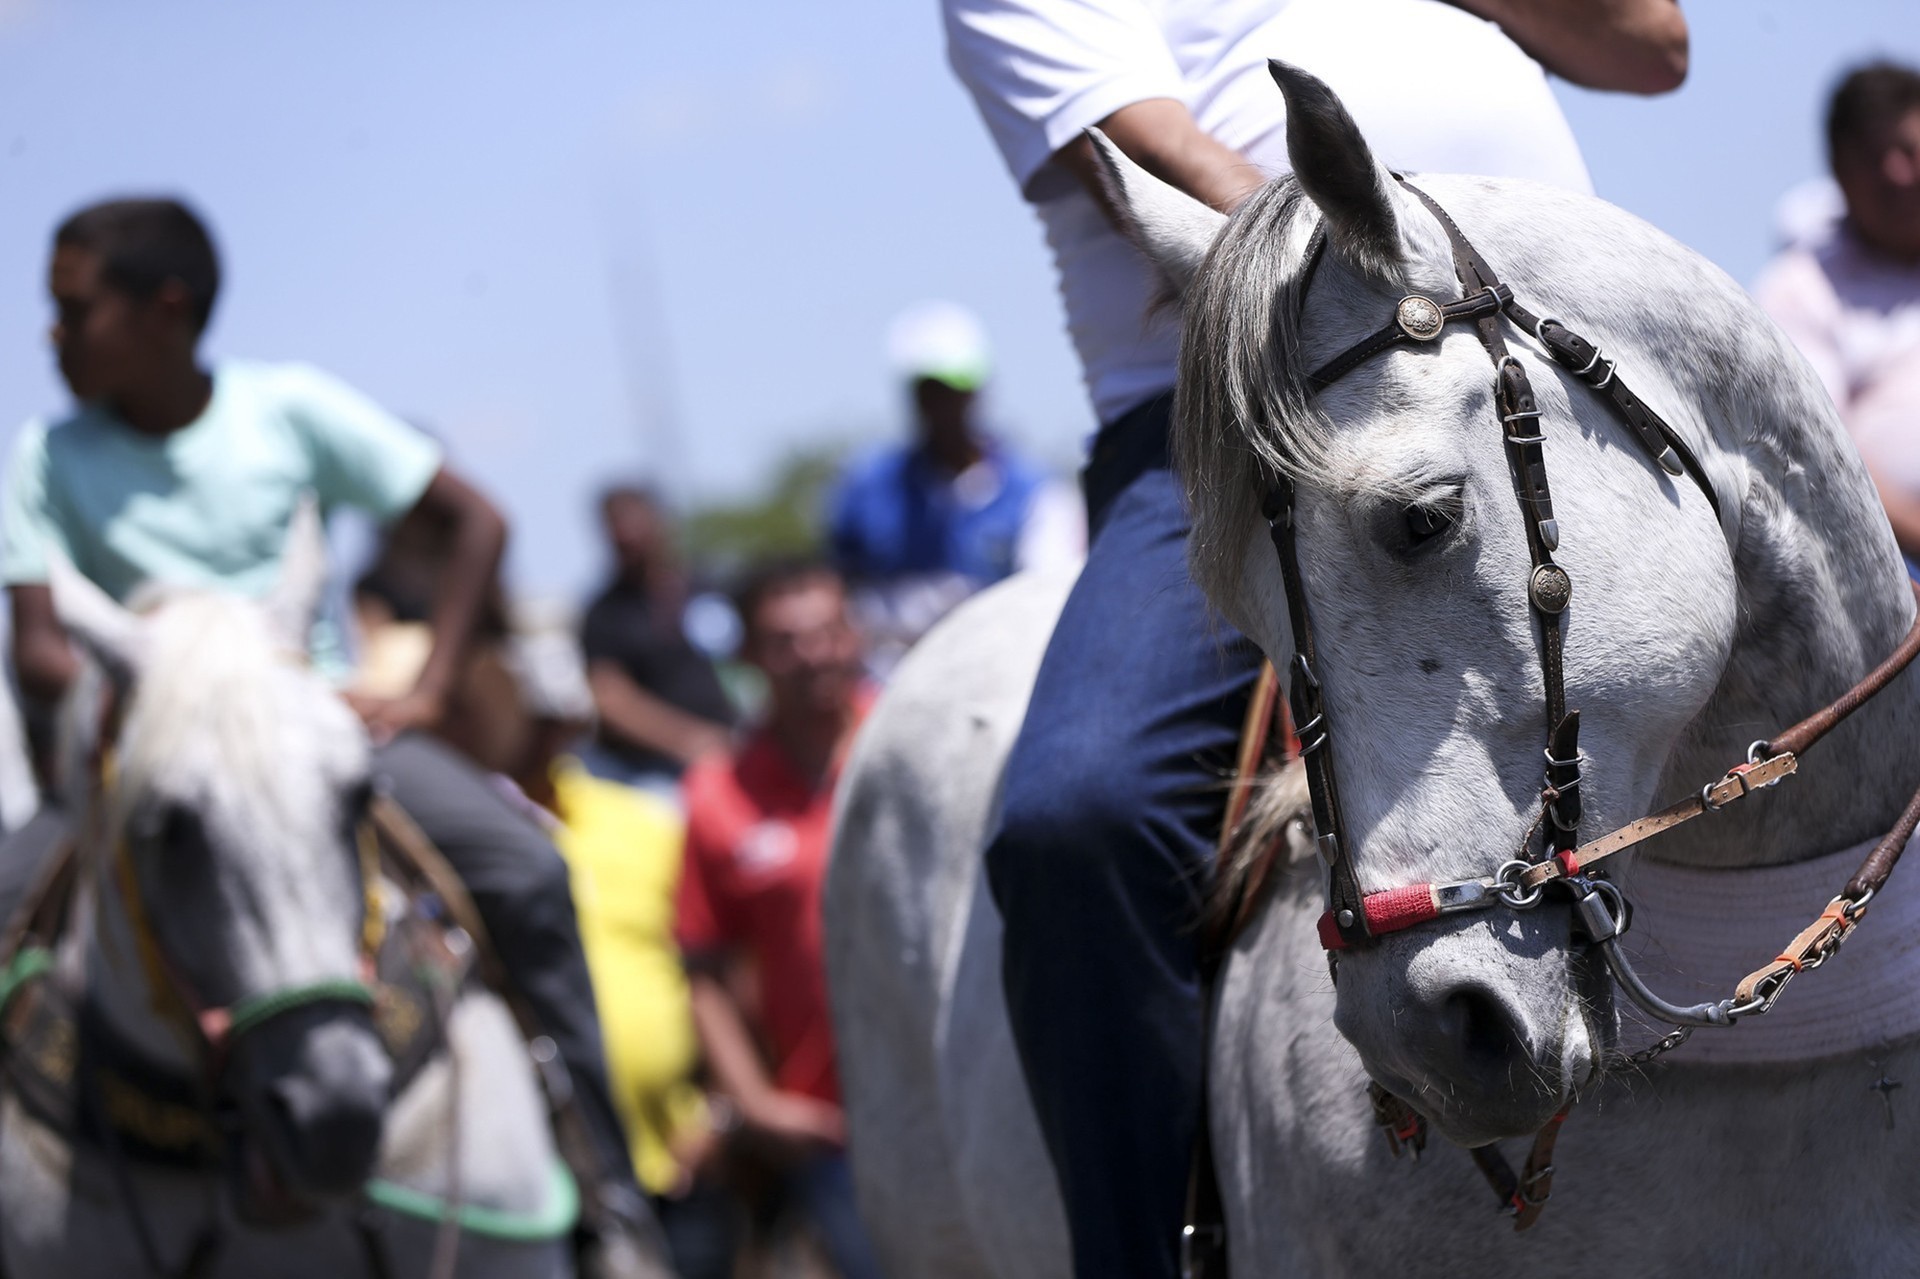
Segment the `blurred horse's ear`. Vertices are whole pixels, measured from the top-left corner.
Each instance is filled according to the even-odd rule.
[[[1441,229],[1376,159],[1351,115],[1326,83],[1298,67],[1272,59],[1268,66],[1286,101],[1286,136],[1290,162],[1306,196],[1323,212],[1330,246],[1365,272],[1396,279],[1402,269],[1417,262],[1450,261],[1450,248]]]
[[[310,634],[322,603],[327,573],[327,548],[325,531],[317,500],[311,493],[303,494],[291,519],[275,585],[264,604],[276,638],[289,648],[303,652],[308,648]]]
[[[141,668],[144,646],[139,616],[116,601],[72,564],[60,550],[49,548],[48,581],[57,615],[68,634],[118,679],[130,678]]]
[[[1227,220],[1225,215],[1158,178],[1133,161],[1098,128],[1090,128],[1085,132],[1094,150],[1106,195],[1119,214],[1123,230],[1152,262],[1175,297],[1182,296]]]

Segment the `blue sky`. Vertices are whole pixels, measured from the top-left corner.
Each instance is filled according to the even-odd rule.
[[[614,477],[656,475],[685,501],[749,491],[789,449],[816,442],[877,439],[899,430],[901,406],[880,351],[887,318],[917,298],[949,296],[982,312],[999,348],[992,414],[1006,434],[1065,467],[1090,424],[1037,232],[944,62],[934,0],[702,4],[411,2],[0,0],[0,446],[21,420],[64,404],[46,352],[41,281],[49,229],[75,204],[115,192],[184,192],[210,215],[227,256],[228,289],[209,340],[212,353],[315,361],[439,432],[515,517],[514,582],[542,592],[579,591],[600,571],[585,498]],[[1693,75],[1681,93],[1649,101],[1561,91],[1602,194],[1662,226],[1747,281],[1765,258],[1777,195],[1821,169],[1818,109],[1837,69],[1874,52],[1920,62],[1920,29],[1908,0],[1696,0]]]

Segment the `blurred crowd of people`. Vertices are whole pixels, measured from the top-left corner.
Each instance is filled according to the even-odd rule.
[[[61,624],[52,589],[60,562],[130,607],[153,582],[260,595],[276,581],[298,508],[357,509],[382,528],[378,549],[351,585],[350,617],[318,617],[306,654],[367,725],[375,772],[465,882],[507,976],[558,1050],[587,1145],[574,1161],[586,1195],[580,1253],[588,1275],[642,1275],[656,1220],[685,1279],[764,1272],[769,1257],[808,1256],[848,1279],[879,1274],[854,1205],[825,989],[820,914],[835,780],[877,681],[919,635],[965,597],[1025,565],[1071,563],[1080,543],[1077,498],[981,429],[977,406],[990,358],[979,321],[951,303],[920,305],[895,324],[890,346],[914,427],[905,443],[856,460],[819,522],[819,556],[751,564],[724,583],[692,580],[670,508],[643,485],[617,485],[599,496],[608,567],[605,585],[581,610],[517,607],[500,579],[506,517],[454,467],[445,444],[322,371],[302,365],[202,359],[201,338],[220,292],[221,266],[209,228],[179,200],[114,200],[79,210],[56,231],[52,255],[53,341],[75,407],[22,430],[0,490],[1,570],[12,611],[11,667],[42,784],[58,796],[53,710],[86,666]],[[69,832],[64,806],[7,796],[0,860],[0,917],[10,918]],[[0,783],[30,792],[25,768]]]
[[[906,440],[855,455],[820,514],[820,554],[749,563],[728,582],[699,581],[686,567],[673,511],[644,484],[616,484],[598,497],[607,578],[576,620],[512,608],[498,580],[489,587],[471,643],[432,732],[486,771],[549,834],[568,866],[583,947],[592,972],[612,1086],[636,1168],[686,1279],[724,1276],[800,1246],[846,1279],[879,1275],[854,1206],[825,986],[820,917],[835,782],[851,738],[880,682],[918,638],[969,595],[1023,568],[1070,569],[1085,548],[1079,494],[981,429],[977,403],[990,373],[990,351],[979,319],[951,302],[911,307],[891,325],[886,346],[913,426]],[[452,547],[446,522],[418,510],[393,523],[352,593],[359,659],[354,694],[389,699],[414,686],[433,647],[432,600]]]
[[[981,430],[977,407],[991,364],[980,322],[961,307],[939,301],[909,308],[891,326],[886,345],[913,423],[910,438],[854,456],[822,515],[824,558],[752,565],[734,584],[732,625],[688,624],[715,597],[696,593],[678,554],[672,513],[644,487],[614,487],[600,502],[611,573],[576,631],[517,633],[488,619],[504,648],[477,647],[441,731],[536,804],[569,862],[585,945],[600,991],[608,1054],[637,1164],[689,1276],[729,1273],[736,1250],[786,1213],[806,1226],[835,1271],[852,1277],[876,1274],[853,1207],[823,978],[819,910],[834,784],[845,749],[877,685],[923,633],[971,592],[1023,568],[1070,568],[1086,551],[1085,517],[1077,493]],[[1903,551],[1920,559],[1920,72],[1877,62],[1848,73],[1828,104],[1831,195],[1795,193],[1783,210],[1783,247],[1754,292],[1808,356],[1869,462]],[[426,642],[400,636],[424,614],[409,598],[407,555],[431,552],[436,532],[406,521],[356,590],[368,680],[402,647],[423,655]],[[737,634],[737,648],[716,654],[692,635]]]

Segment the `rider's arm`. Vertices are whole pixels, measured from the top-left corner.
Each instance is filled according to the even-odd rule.
[[[1590,88],[1648,94],[1668,92],[1681,86],[1688,71],[1689,28],[1676,0],[1450,0],[1458,6],[1498,24],[1508,36],[1548,70],[1572,82]]]
[[[602,658],[591,661],[587,675],[601,727],[619,740],[688,763],[708,753],[726,749],[731,739],[728,729],[681,710],[639,685],[614,660]]]
[[[9,586],[12,623],[12,662],[17,682],[28,698],[49,705],[58,701],[78,671],[78,660],[57,615],[50,587],[44,583],[22,583]]]
[[[1126,155],[1154,175],[1223,212],[1230,211],[1265,182],[1267,177],[1238,153],[1201,130],[1183,103],[1162,97],[1129,104],[1098,121],[1101,129]],[[1054,158],[1095,197],[1111,222],[1115,218],[1099,174],[1092,144],[1082,135],[1061,148]]]
[[[450,551],[436,587],[431,618],[434,643],[414,689],[398,699],[350,697],[378,740],[414,727],[431,727],[442,711],[492,587],[506,539],[506,523],[490,501],[446,466],[439,443],[352,387],[319,370],[291,364],[274,372],[282,410],[309,450],[312,487],[323,508],[355,507],[386,525],[417,509],[450,530]]]
[[[458,676],[497,573],[507,538],[507,522],[490,500],[444,465],[429,483],[417,506],[423,512],[433,515],[452,530],[451,548],[436,589],[431,618],[433,645],[417,681],[415,694],[437,705],[443,703]]]
[[[696,1033],[717,1091],[729,1097],[746,1114],[752,1114],[776,1088],[741,1009],[720,971],[723,962],[718,956],[709,956],[688,966],[689,995]]]
[[[0,579],[6,582],[11,603],[11,657],[16,680],[27,701],[49,707],[58,702],[78,670],[78,658],[59,619],[48,582],[51,556],[74,557],[61,516],[69,508],[53,499],[45,427],[32,422],[17,435],[0,492]]]
[[[689,970],[689,992],[695,1029],[718,1091],[737,1106],[742,1122],[751,1129],[806,1148],[839,1148],[845,1142],[844,1117],[839,1108],[807,1095],[781,1090],[765,1066],[758,1046],[734,995],[720,976],[703,965]]]

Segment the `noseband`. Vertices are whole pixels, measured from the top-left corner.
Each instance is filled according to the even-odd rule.
[[[1520,911],[1538,905],[1555,882],[1570,889],[1577,925],[1601,949],[1620,987],[1649,1014],[1681,1029],[1662,1043],[1674,1047],[1693,1026],[1727,1026],[1740,1016],[1765,1012],[1794,974],[1825,961],[1851,933],[1920,822],[1920,794],[1826,910],[1771,963],[1749,975],[1729,998],[1683,1008],[1660,999],[1639,979],[1617,945],[1630,913],[1618,887],[1592,874],[1600,862],[1667,830],[1775,784],[1796,772],[1799,756],[1882,688],[1920,653],[1920,619],[1892,655],[1842,698],[1774,739],[1753,743],[1747,759],[1689,799],[1581,845],[1579,713],[1564,706],[1563,617],[1574,593],[1571,578],[1552,558],[1560,543],[1544,462],[1542,418],[1525,367],[1510,352],[1501,328],[1504,317],[1534,336],[1554,362],[1599,394],[1637,443],[1668,476],[1691,478],[1718,517],[1721,506],[1705,471],[1682,437],[1630,389],[1598,347],[1556,319],[1540,317],[1520,303],[1437,203],[1404,179],[1397,179],[1438,221],[1449,239],[1462,297],[1444,304],[1416,294],[1400,300],[1389,323],[1342,351],[1309,375],[1310,388],[1320,392],[1382,352],[1436,340],[1456,321],[1470,321],[1495,368],[1495,403],[1521,508],[1531,563],[1526,596],[1540,632],[1539,651],[1546,702],[1545,763],[1538,827],[1545,831],[1537,855],[1525,847],[1488,877],[1440,884],[1417,884],[1364,895],[1342,838],[1330,732],[1296,545],[1293,484],[1282,476],[1263,503],[1283,577],[1294,650],[1288,693],[1306,771],[1327,890],[1319,937],[1331,955],[1440,917],[1501,906]],[[1305,273],[1308,284],[1324,252],[1324,232],[1316,232]]]

